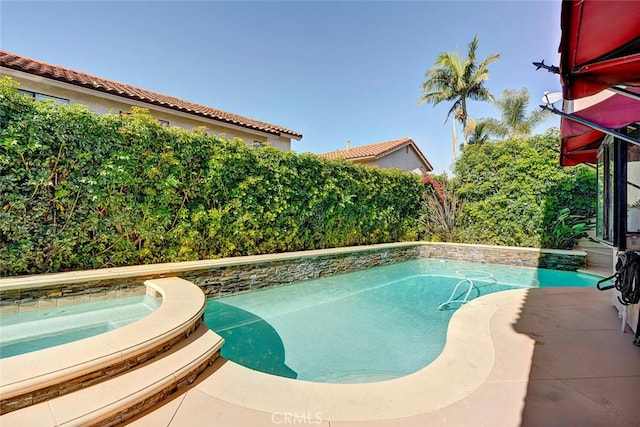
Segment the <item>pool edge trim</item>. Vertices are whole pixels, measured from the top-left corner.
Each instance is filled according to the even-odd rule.
[[[471,301],[459,309],[452,317],[447,330],[447,341],[440,356],[430,364],[416,372],[402,377],[386,381],[358,384],[335,384],[310,382],[279,377],[252,370],[230,361],[225,361],[214,374],[195,388],[211,397],[245,408],[271,413],[280,413],[287,410],[296,413],[321,414],[322,420],[351,422],[401,418],[436,411],[462,400],[480,387],[490,375],[495,363],[495,344],[491,329],[491,319],[506,301],[515,301],[518,308],[523,305],[528,289],[517,289],[494,293]],[[408,395],[407,390],[416,391]]]

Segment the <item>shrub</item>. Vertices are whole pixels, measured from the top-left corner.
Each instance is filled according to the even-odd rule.
[[[457,193],[466,200],[460,220],[464,242],[503,245],[539,247],[557,245],[550,236],[554,235],[560,227],[558,214],[561,208],[568,207],[572,213],[572,219],[587,224],[594,215],[595,207],[595,173],[585,167],[564,168],[559,165],[558,159],[559,137],[556,129],[551,129],[544,134],[524,139],[512,139],[497,143],[467,145],[455,165]]]
[[[420,217],[420,222],[428,239],[445,242],[453,242],[460,240],[458,223],[461,211],[464,205],[455,192],[451,190],[449,181],[445,175],[438,177],[429,175],[425,175],[423,182],[425,186],[422,197],[422,213]]]
[[[593,229],[594,225],[585,221],[584,217],[580,215],[571,215],[569,208],[563,208],[558,213],[554,221],[550,224],[550,228],[543,236],[543,247],[563,249],[572,249],[580,239],[588,236],[588,231]]]
[[[395,170],[374,169],[341,161],[329,161],[310,154],[283,153],[273,148],[252,148],[240,141],[210,136],[201,130],[189,131],[175,127],[163,127],[144,110],[134,109],[130,116],[98,115],[81,106],[35,101],[19,93],[14,82],[5,77],[0,83],[0,263],[0,275],[27,274],[137,264],[213,258],[378,243],[417,239],[421,184],[415,175]]]

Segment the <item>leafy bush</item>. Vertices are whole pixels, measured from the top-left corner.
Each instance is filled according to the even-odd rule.
[[[587,231],[594,229],[593,220],[595,216],[596,203],[595,174],[594,170],[585,166],[579,166],[565,169],[565,174],[549,187],[543,206],[543,228],[541,232],[541,247],[571,249],[581,237],[586,237]],[[577,238],[569,238],[562,244],[557,237],[560,230],[565,230],[569,235],[576,234]],[[571,223],[571,227],[578,226],[573,232],[567,229],[563,223],[567,220]],[[566,208],[568,217],[563,220],[563,212]]]
[[[562,249],[572,249],[581,238],[588,236],[588,231],[593,229],[594,225],[585,221],[584,217],[580,215],[571,215],[569,208],[563,208],[558,213],[557,217],[550,225],[550,230],[543,235],[543,247],[557,248]]]
[[[595,173],[585,167],[562,168],[558,161],[559,136],[555,128],[543,134],[524,139],[512,139],[497,143],[467,145],[455,166],[457,193],[467,201],[461,214],[460,224],[463,231],[461,235],[465,242],[502,245],[538,247],[558,245],[551,236],[558,231],[558,212],[564,207],[568,207],[575,218],[587,224],[594,215],[595,207]]]
[[[343,161],[329,161],[310,154],[283,153],[274,148],[250,148],[241,141],[210,136],[201,130],[189,131],[175,127],[163,127],[144,110],[134,109],[130,116],[98,115],[79,105],[62,105],[34,100],[19,93],[14,82],[5,77],[0,83],[0,261],[0,275],[26,274],[149,263],[202,259],[378,243],[416,239],[422,186],[418,177],[399,171],[368,168]]]

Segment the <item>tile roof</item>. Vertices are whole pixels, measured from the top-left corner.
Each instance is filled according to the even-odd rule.
[[[409,145],[413,147],[417,154],[432,171],[431,165],[412,139],[408,137],[388,141],[370,144],[318,154],[318,156],[332,160],[341,159],[352,161],[365,160],[370,159],[372,160],[381,158]]]
[[[51,79],[85,88],[134,100],[234,125],[280,136],[281,135],[299,139],[303,137],[301,133],[276,125],[238,115],[166,95],[78,71],[15,54],[4,50],[0,50],[0,66]]]

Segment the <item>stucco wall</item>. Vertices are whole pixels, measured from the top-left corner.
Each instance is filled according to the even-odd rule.
[[[71,104],[81,104],[100,114],[104,114],[110,111],[117,113],[121,111],[130,112],[132,105],[148,109],[152,116],[160,120],[168,121],[170,125],[190,129],[205,126],[210,134],[225,136],[230,139],[239,138],[251,143],[258,141],[277,148],[283,151],[290,151],[292,139],[257,131],[253,132],[249,129],[226,124],[212,120],[183,113],[108,94],[104,94],[60,82],[53,81],[12,70],[2,69],[0,76],[9,75],[20,84],[19,89],[31,91],[62,98],[69,99]]]
[[[379,159],[356,160],[355,163],[363,164],[363,165],[382,168],[394,168],[406,171],[412,171],[417,168],[424,172],[428,172],[425,165],[412,147],[407,146],[393,152]]]
[[[377,163],[380,168],[397,168],[402,170],[411,171],[418,168],[424,172],[427,172],[424,164],[411,146],[407,146],[395,151],[390,154],[379,159]]]

